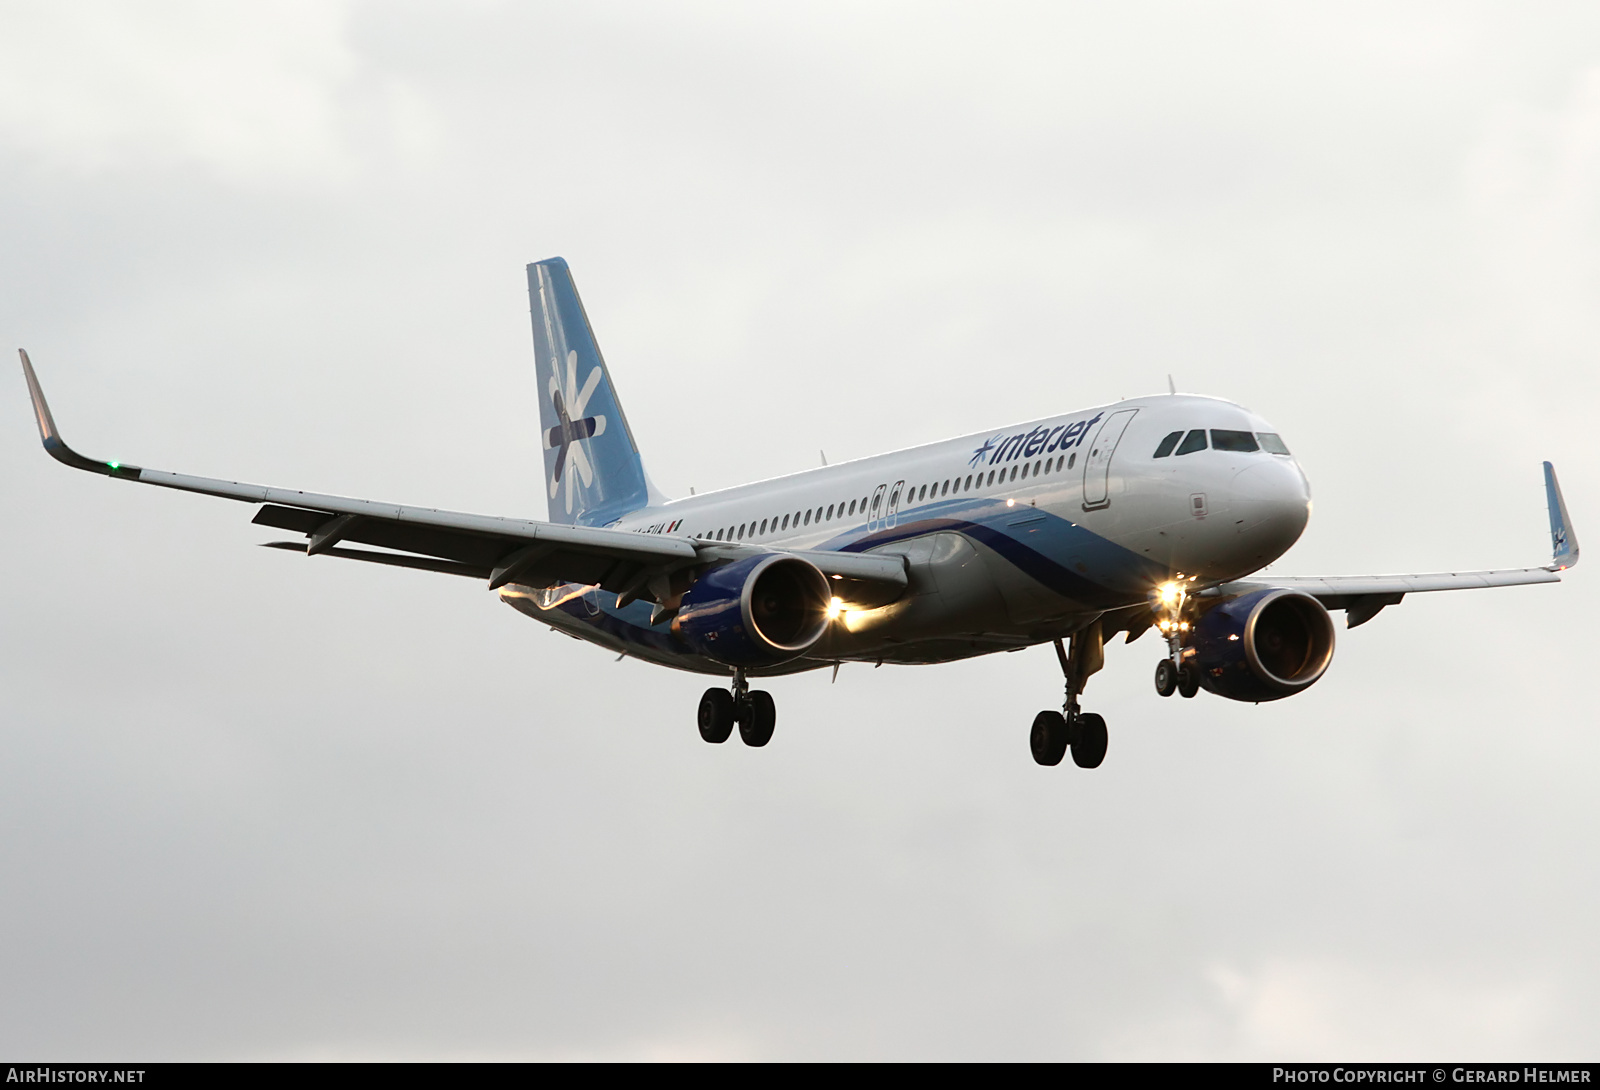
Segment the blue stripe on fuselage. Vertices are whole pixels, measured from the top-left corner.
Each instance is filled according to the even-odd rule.
[[[861,553],[896,542],[940,532],[958,532],[983,545],[1055,593],[1091,608],[1107,609],[1142,601],[1150,586],[1167,577],[1167,569],[1064,518],[1034,507],[1009,506],[997,500],[952,500],[917,508],[917,516],[888,529],[869,532],[861,525],[840,534],[819,546],[824,550]],[[576,598],[557,607],[561,612],[624,643],[676,657],[694,655],[671,631],[669,621],[650,626],[651,604],[637,601],[619,610],[603,601],[611,595],[594,591],[597,600],[590,604]]]
[[[1050,590],[1089,607],[1109,608],[1142,600],[1150,586],[1169,576],[1163,566],[1059,516],[1035,507],[1008,506],[1002,501],[987,500],[974,505],[960,500],[927,505],[916,518],[889,529],[871,532],[851,531],[821,546],[845,552],[864,552],[892,542],[944,531],[961,533],[986,546]]]

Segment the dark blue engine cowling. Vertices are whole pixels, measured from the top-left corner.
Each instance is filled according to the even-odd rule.
[[[794,658],[816,643],[826,628],[829,590],[826,578],[814,565],[797,557],[769,554],[730,563],[702,572],[684,595],[672,628],[696,653],[736,668],[771,666]]]
[[[1229,699],[1257,702],[1275,700],[1301,692],[1320,678],[1331,661],[1334,649],[1334,626],[1326,609],[1311,595],[1288,589],[1264,589],[1227,600],[1204,613],[1196,624],[1190,644],[1197,654],[1191,660],[1198,669],[1201,684],[1208,690]]]

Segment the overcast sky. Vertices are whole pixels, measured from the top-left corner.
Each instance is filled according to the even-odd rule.
[[[652,475],[669,494],[687,494],[1000,425],[1177,386],[1240,401],[1275,423],[1313,481],[1315,517],[1276,573],[1331,574],[1532,565],[1549,558],[1539,461],[1557,464],[1579,535],[1600,549],[1600,7],[1577,4],[918,4],[8,3],[0,11],[0,343],[29,349],[67,439],[88,454],[200,474],[492,514],[543,517],[525,263],[568,258]],[[1034,712],[1060,703],[1060,673],[1048,646],[947,667],[849,668],[774,681],[778,734],[765,750],[700,742],[693,714],[705,682],[554,636],[468,580],[264,551],[248,506],[72,474],[42,454],[15,363],[0,387],[4,559],[0,739],[0,1054],[57,1059],[340,1058],[1592,1059],[1600,1048],[1600,869],[1593,572],[1581,565],[1562,585],[1416,596],[1351,633],[1317,687],[1274,705],[1157,698],[1154,639],[1112,647],[1085,700],[1111,724],[1110,753],[1098,771],[1035,766],[1025,738]]]

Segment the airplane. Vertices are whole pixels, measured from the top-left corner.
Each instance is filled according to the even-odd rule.
[[[555,257],[527,265],[549,521],[469,514],[206,478],[83,457],[63,442],[26,351],[19,351],[44,448],[58,462],[96,474],[259,505],[252,522],[305,538],[265,543],[270,548],[451,574],[484,581],[507,605],[561,632],[644,662],[730,679],[705,691],[696,713],[703,740],[724,743],[737,725],[743,743],[764,747],[775,734],[776,703],[749,681],[854,663],[935,664],[1052,642],[1064,677],[1064,704],[1037,714],[1028,733],[1032,756],[1040,765],[1100,766],[1108,749],[1107,723],[1079,703],[1088,678],[1103,667],[1106,642],[1123,633],[1127,643],[1154,629],[1164,645],[1153,678],[1160,696],[1209,694],[1254,704],[1298,695],[1324,676],[1335,652],[1334,610],[1354,629],[1411,593],[1555,582],[1580,554],[1552,463],[1543,463],[1553,559],[1542,567],[1412,575],[1285,577],[1258,574],[1298,541],[1310,517],[1310,484],[1275,426],[1237,403],[1174,392],[1140,397],[705,494],[668,499],[650,480],[566,262]]]

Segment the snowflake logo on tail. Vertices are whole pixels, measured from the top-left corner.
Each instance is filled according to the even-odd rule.
[[[576,351],[567,353],[566,380],[563,386],[559,363],[552,361],[554,371],[549,383],[549,391],[558,424],[547,430],[544,437],[545,449],[557,451],[549,483],[549,497],[554,500],[566,475],[565,511],[570,515],[574,507],[573,474],[579,478],[584,488],[593,484],[593,468],[581,441],[603,435],[607,420],[603,415],[585,416],[587,405],[600,383],[601,369],[597,366],[589,373],[580,389],[578,385]],[[566,474],[569,464],[573,475]]]

